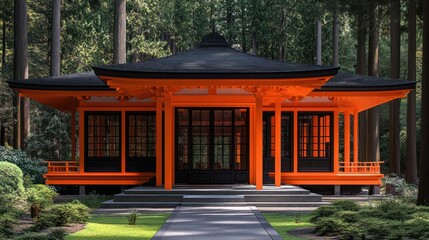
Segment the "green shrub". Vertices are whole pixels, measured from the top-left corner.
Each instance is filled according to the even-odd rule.
[[[391,235],[395,236],[398,235],[398,232],[393,232],[393,230],[400,230],[401,228],[402,222],[398,221],[385,219],[375,218],[361,218],[358,223],[357,227],[359,228],[361,233],[362,233],[361,238],[366,240],[370,240],[389,239]]]
[[[321,218],[333,216],[336,213],[340,211],[358,211],[361,207],[354,202],[349,200],[338,200],[340,201],[336,201],[331,205],[323,206],[318,208],[318,209],[313,212],[313,216],[310,218],[310,222],[315,223]]]
[[[393,187],[395,191],[395,198],[396,198],[404,202],[411,203],[416,203],[417,201],[418,187],[414,184],[410,184],[405,181],[405,179],[397,177],[398,176],[390,176],[383,178],[383,184],[384,186],[389,185]]]
[[[31,211],[31,218],[38,218],[41,210],[53,204],[53,198],[57,196],[58,195],[53,188],[50,187],[42,184],[36,184],[34,185],[33,185],[27,189],[27,201],[30,205]]]
[[[20,240],[62,240],[65,238],[66,234],[64,230],[60,229],[55,229],[51,233],[45,234],[47,233],[35,232],[28,232],[23,235],[19,236],[13,239]]]
[[[315,230],[314,230],[317,235],[339,235],[348,225],[348,223],[346,223],[341,220],[334,217],[325,217],[318,220],[315,227]]]
[[[69,223],[81,223],[86,222],[89,218],[89,208],[78,201],[74,200],[73,202],[67,203],[56,204],[52,205],[45,210],[41,212],[40,216],[36,222],[36,223],[32,229],[33,231],[37,231],[43,229],[51,227],[56,227],[63,226]]]
[[[403,221],[411,218],[411,214],[416,213],[417,209],[415,205],[403,203],[403,202],[392,200],[384,200],[386,201],[382,201],[373,209],[375,210],[371,213],[369,213],[373,216],[377,216],[377,217],[386,219]]]
[[[333,201],[332,207],[336,208],[337,210],[344,211],[356,211],[360,210],[360,206],[355,202],[350,200],[339,200],[334,202]]]
[[[4,161],[16,164],[22,170],[23,174],[29,178],[33,183],[40,183],[40,184],[44,183],[43,174],[47,173],[47,164],[43,160],[36,158],[32,158],[23,151],[19,150],[9,149],[0,146],[0,161]]]
[[[86,206],[82,204],[77,200],[72,201],[74,202],[53,205],[48,209],[47,213],[57,216],[53,218],[56,227],[57,226],[62,226],[68,223],[82,223],[88,220],[89,216],[89,208]]]
[[[0,215],[0,235],[6,236],[10,236],[13,235],[12,229],[14,224],[17,223],[17,216],[13,213],[4,213]],[[2,238],[0,238],[0,239],[4,239]]]
[[[354,223],[358,221],[360,216],[359,213],[360,212],[352,211],[342,211],[335,213],[333,216],[339,219],[340,219],[345,222],[350,223]]]
[[[7,207],[5,208],[12,207],[17,201],[21,200],[24,194],[23,178],[23,174],[20,168],[16,165],[8,162],[0,161],[0,205]]]
[[[111,197],[103,195],[99,195],[94,191],[86,195],[85,195],[78,199],[81,203],[89,207],[90,208],[97,208],[101,206],[101,203],[110,199],[111,199]]]

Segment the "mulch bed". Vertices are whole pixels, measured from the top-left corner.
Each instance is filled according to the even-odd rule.
[[[18,221],[14,226],[13,232],[16,234],[22,234],[32,227],[35,223],[31,218],[29,214],[24,214]],[[86,224],[76,223],[72,223],[74,224],[69,224],[65,226],[59,227],[54,227],[42,230],[41,232],[44,233],[49,233],[54,230],[58,229],[62,229],[63,230],[68,234],[70,234],[81,230],[84,229],[84,228]]]

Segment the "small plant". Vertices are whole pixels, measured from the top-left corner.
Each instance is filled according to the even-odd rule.
[[[127,216],[127,218],[129,225],[135,225],[138,217],[138,214],[136,210],[132,210]]]
[[[295,213],[295,223],[301,223],[301,211],[300,213],[299,211]]]
[[[31,218],[39,218],[41,210],[53,204],[53,198],[57,196],[58,195],[53,188],[47,186],[42,184],[37,184],[33,185],[27,189],[27,201],[30,205],[31,214]]]
[[[110,199],[112,199],[108,196],[104,195],[101,195],[97,194],[94,190],[87,195],[84,196],[80,198],[80,202],[90,208],[97,208],[101,206],[101,203]]]

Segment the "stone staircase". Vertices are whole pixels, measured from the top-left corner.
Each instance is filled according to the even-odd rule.
[[[170,208],[178,206],[245,206],[268,207],[288,207],[292,208],[307,207],[318,207],[322,205],[330,204],[322,201],[322,196],[296,186],[286,185],[280,187],[268,186],[264,186],[263,190],[256,190],[254,186],[250,185],[176,185],[171,191],[167,191],[159,187],[146,187],[140,186],[125,190],[123,193],[114,195],[112,200],[103,203],[101,208]]]

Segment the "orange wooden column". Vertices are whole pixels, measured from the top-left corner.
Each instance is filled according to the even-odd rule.
[[[344,170],[348,172],[349,170],[348,165],[349,167],[350,159],[350,114],[347,110],[345,113],[344,111],[344,165],[348,167],[343,168],[345,169]]]
[[[353,117],[353,126],[354,130],[353,131],[353,145],[354,143],[353,151],[353,155],[354,159],[353,160],[354,162],[358,162],[358,130],[359,132],[358,125],[358,112],[354,112]]]
[[[79,169],[80,173],[83,173],[84,171],[84,163],[85,159],[84,146],[85,142],[84,129],[84,124],[85,118],[84,111],[79,109]]]
[[[334,114],[334,120],[333,118],[334,124],[334,135],[331,141],[333,140],[334,142],[333,156],[334,158],[334,165],[333,167],[334,173],[338,173],[339,169],[339,115],[338,111],[335,111]]]
[[[161,186],[162,184],[162,140],[163,142],[162,133],[162,100],[164,100],[160,97],[157,97],[156,100],[156,186]]]
[[[293,172],[296,173],[298,172],[298,154],[299,156],[298,149],[298,140],[299,142],[298,133],[298,111],[295,109],[293,113]]]
[[[281,102],[282,101],[278,100],[275,103],[275,186],[280,187],[281,185]]]
[[[172,188],[173,178],[172,174],[173,158],[173,153],[172,155],[174,143],[173,145],[172,127],[173,119],[171,99],[171,93],[167,92],[165,95],[165,134],[164,138],[165,144],[165,150],[164,154],[165,158],[164,167],[165,169],[164,174],[164,186],[165,190],[171,190]]]
[[[76,119],[76,111],[73,110],[71,113],[71,161],[75,161],[76,159]]]
[[[263,136],[263,131],[262,127],[263,121],[263,102],[262,95],[258,93],[256,94],[255,121],[255,125],[256,123],[255,130],[255,165],[256,189],[258,190],[262,190],[263,186],[263,152],[262,154],[263,142],[262,140]]]
[[[249,175],[249,184],[253,184],[254,185],[256,184],[255,175],[255,157],[256,153],[255,148],[255,115],[255,111],[254,107],[249,108],[250,124],[249,130],[250,129],[249,134],[250,132],[250,137],[249,142],[250,142],[249,146],[250,150],[249,152],[250,154]]]
[[[126,119],[125,110],[122,110],[121,113],[121,172],[124,173],[126,172]]]

